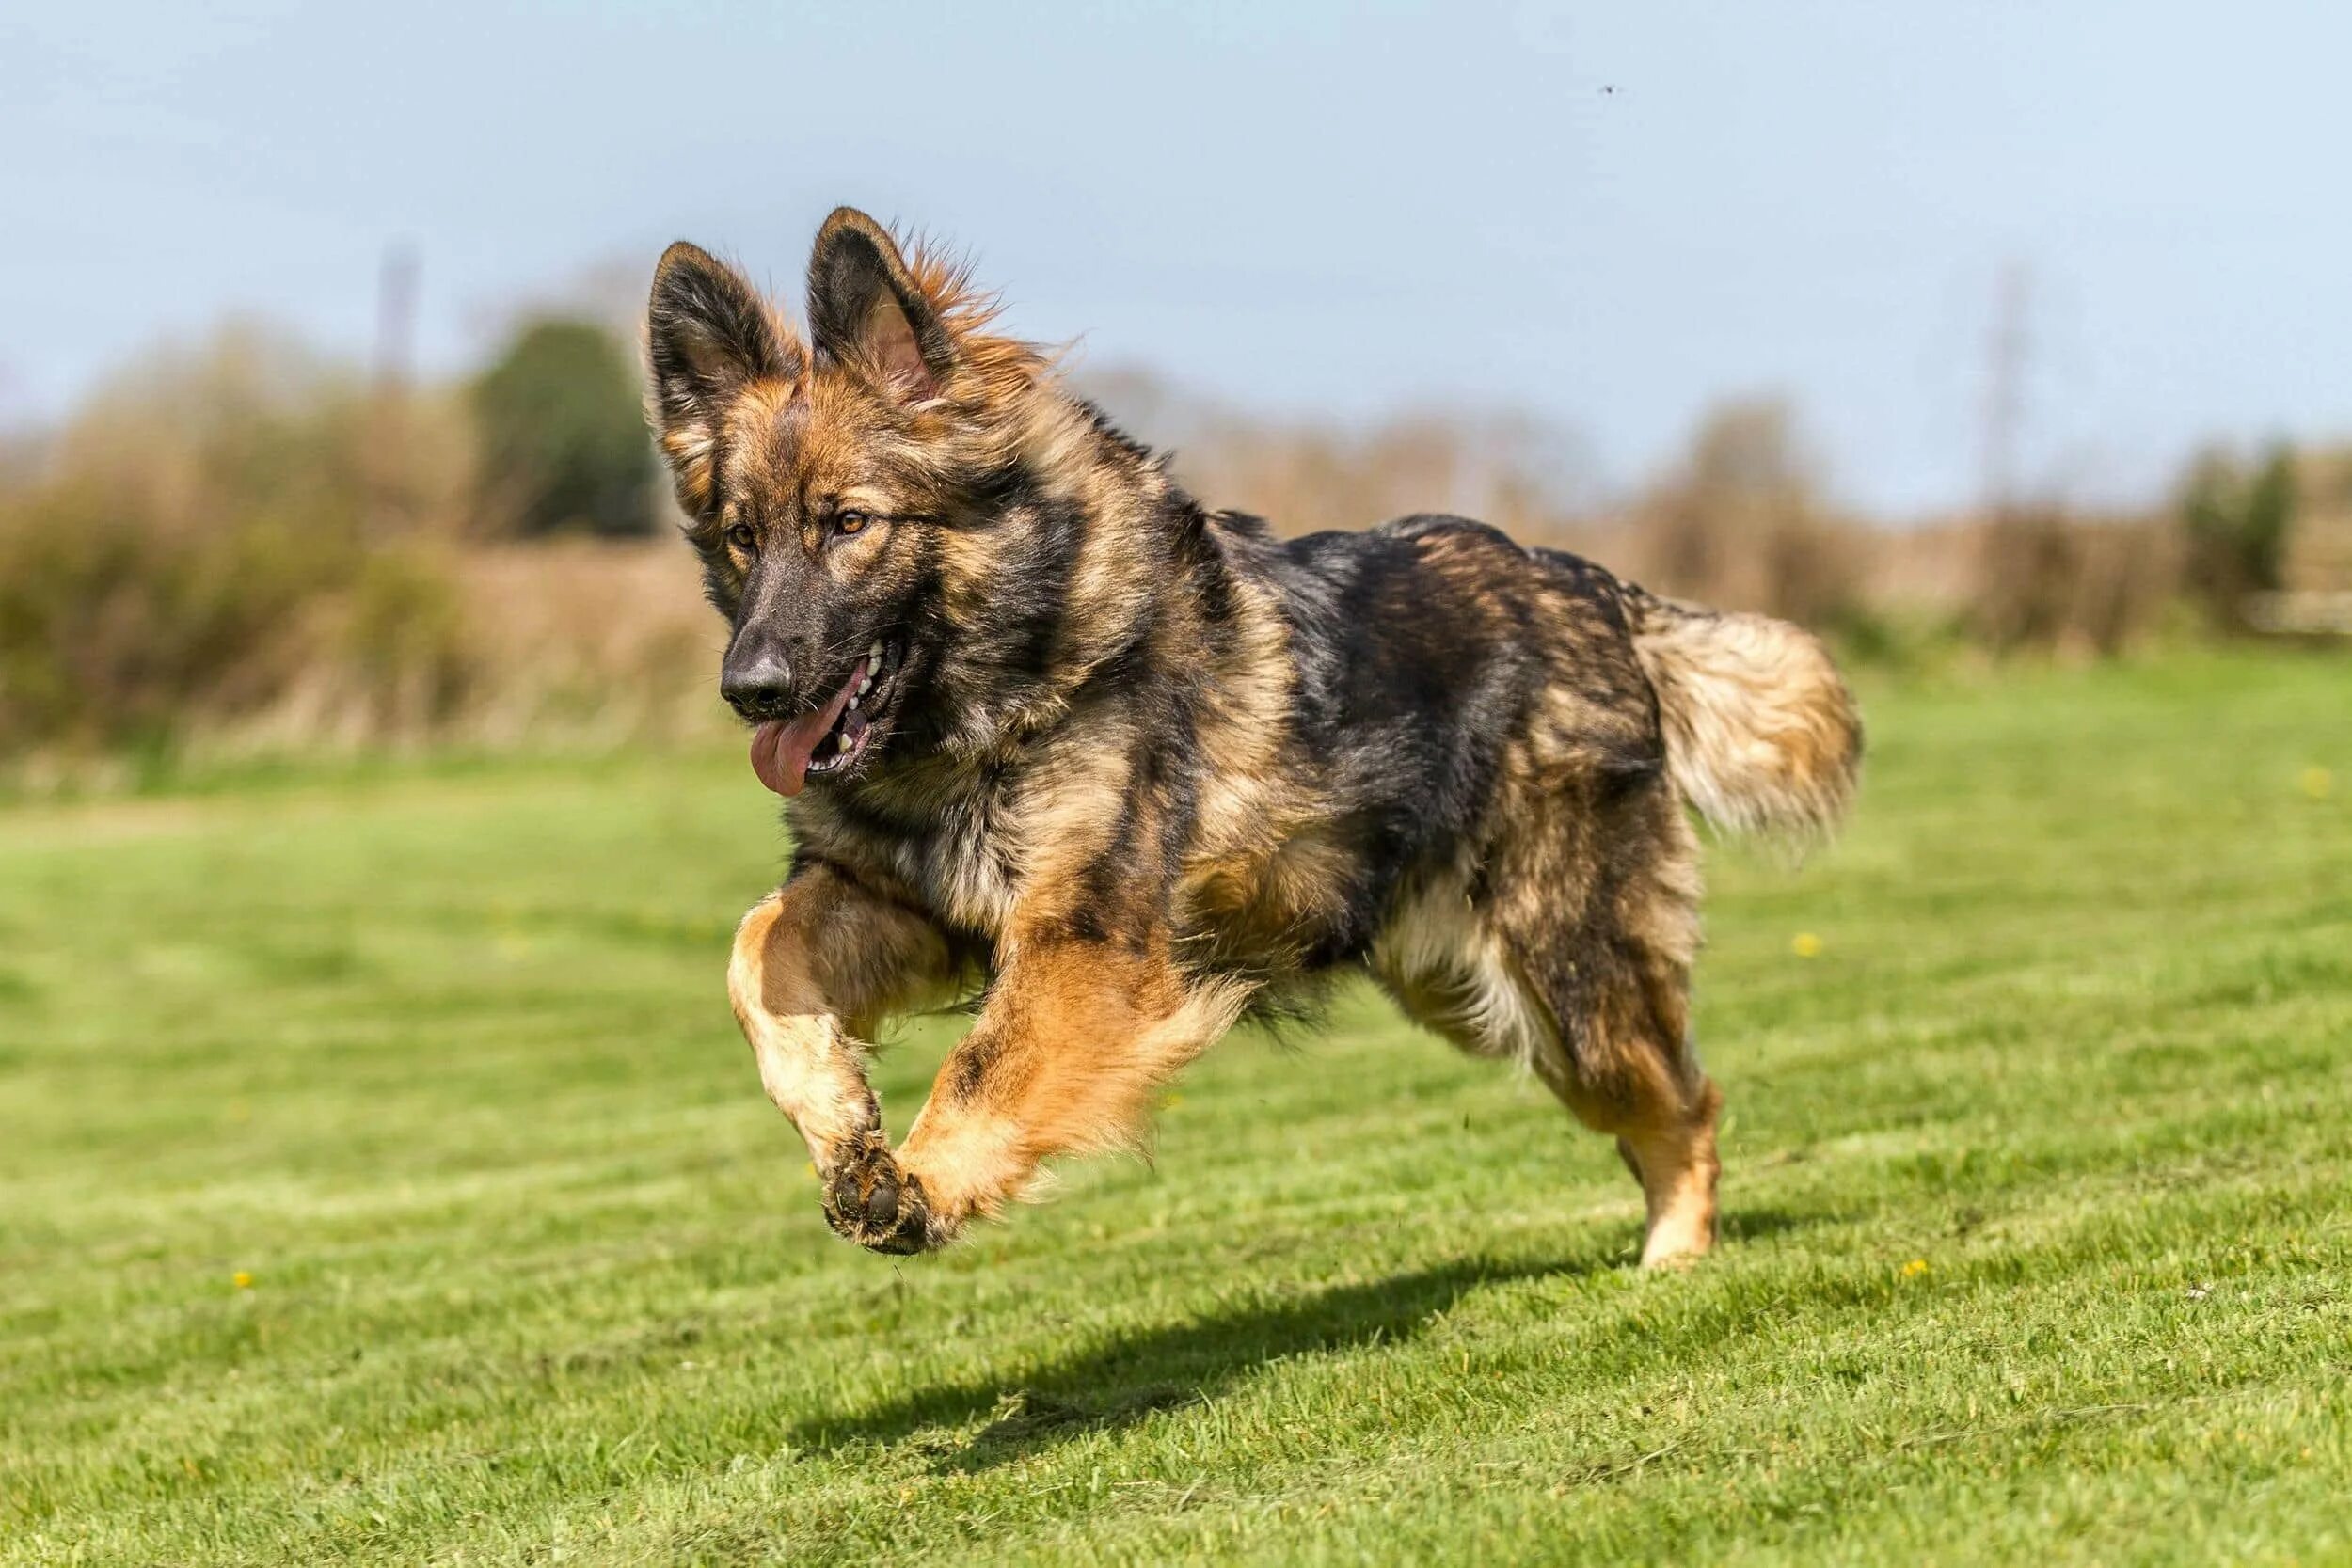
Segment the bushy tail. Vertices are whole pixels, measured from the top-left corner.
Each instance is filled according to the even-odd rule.
[[[1825,837],[1843,816],[1854,794],[1862,746],[1861,721],[1846,686],[1820,640],[1796,626],[1761,615],[1715,611],[1676,604],[1633,589],[1628,595],[1637,656],[1657,694],[1662,717],[1669,775],[1687,800],[1720,831]]]

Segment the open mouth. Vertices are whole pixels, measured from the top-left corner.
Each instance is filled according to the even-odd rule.
[[[771,720],[758,725],[751,741],[751,761],[763,784],[786,798],[798,795],[808,778],[845,772],[862,757],[876,734],[876,721],[897,694],[896,680],[904,663],[905,642],[895,638],[876,639],[852,668],[844,683],[822,706],[790,720]]]

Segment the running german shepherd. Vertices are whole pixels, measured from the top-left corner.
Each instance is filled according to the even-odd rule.
[[[842,208],[818,230],[810,265],[806,343],[737,272],[684,242],[661,258],[649,302],[650,414],[730,641],[720,689],[748,724],[758,778],[790,801],[791,873],[741,924],[729,965],[729,993],[769,1095],[807,1141],[833,1228],[882,1253],[931,1250],[1019,1196],[1049,1157],[1135,1141],[1153,1091],[1247,1014],[1295,1011],[1339,973],[1364,970],[1416,1020],[1471,1053],[1524,1063],[1585,1123],[1613,1136],[1646,1195],[1645,1264],[1703,1254],[1715,1233],[1719,1094],[1692,1053],[1686,1019],[1701,879],[1686,803],[1726,830],[1827,831],[1852,797],[1861,738],[1852,702],[1820,644],[1786,623],[1671,605],[1583,561],[1454,516],[1416,515],[1363,532],[1277,539],[1258,518],[1207,511],[1027,346],[990,331],[992,309],[958,269],[900,246],[866,214]],[[864,1059],[880,1020],[978,990],[979,1010],[899,1148],[886,1142]]]

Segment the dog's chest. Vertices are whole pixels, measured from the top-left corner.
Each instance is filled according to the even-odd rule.
[[[1009,785],[976,783],[944,790],[933,780],[931,787],[866,800],[864,810],[828,802],[796,816],[795,826],[811,849],[874,872],[946,926],[993,941],[1004,928],[1016,895],[1020,863],[1018,799]]]
[[[900,845],[902,875],[922,891],[926,902],[950,925],[993,938],[1002,932],[1014,899],[1018,873],[1010,804],[993,790],[956,803],[927,833]]]

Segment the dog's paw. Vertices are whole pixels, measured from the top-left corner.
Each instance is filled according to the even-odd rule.
[[[900,1166],[879,1132],[873,1132],[836,1167],[822,1190],[821,1203],[827,1221],[835,1232],[875,1252],[903,1256],[928,1251],[945,1241],[944,1227],[937,1224],[919,1178]]]

